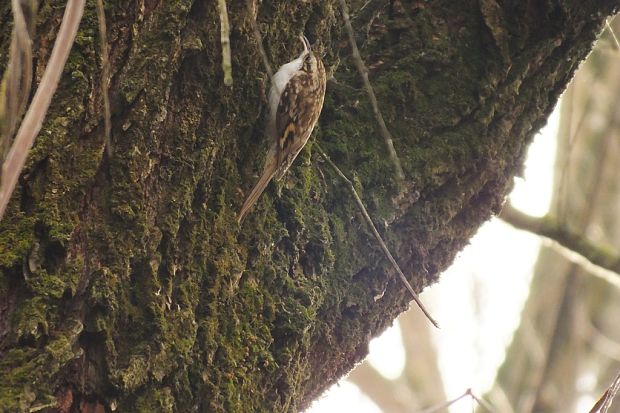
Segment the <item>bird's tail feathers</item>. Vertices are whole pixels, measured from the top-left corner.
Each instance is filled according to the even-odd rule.
[[[262,174],[258,181],[248,196],[247,196],[239,213],[238,222],[240,225],[249,211],[256,202],[263,192],[271,180],[274,174],[276,167],[276,158],[272,157],[270,161],[266,164]]]

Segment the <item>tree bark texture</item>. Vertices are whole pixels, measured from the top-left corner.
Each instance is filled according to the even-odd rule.
[[[0,228],[0,406],[6,411],[48,408],[60,412],[127,411],[287,412],[302,409],[366,355],[368,341],[410,305],[410,297],[391,269],[344,186],[308,144],[284,180],[269,187],[241,228],[235,223],[238,209],[260,170],[267,145],[264,138],[265,92],[269,84],[252,30],[253,15],[243,1],[227,2],[231,31],[233,87],[223,85],[218,9],[215,2],[171,1],[105,2],[111,70],[112,156],[105,154],[98,27],[94,2],[89,2],[63,78]],[[483,221],[499,210],[515,174],[519,173],[526,148],[595,39],[606,16],[618,9],[618,0],[574,1],[355,1],[350,5],[357,38],[406,175],[406,185],[399,187],[359,77],[351,61],[337,1],[319,0],[304,2],[275,1],[253,4],[268,56],[275,66],[289,61],[301,51],[297,36],[303,31],[323,57],[333,79],[329,81],[325,105],[315,138],[354,182],[388,244],[417,291],[434,282]],[[35,86],[45,66],[64,9],[61,1],[41,2],[35,41]],[[1,5],[1,67],[5,68],[11,18],[9,3]]]

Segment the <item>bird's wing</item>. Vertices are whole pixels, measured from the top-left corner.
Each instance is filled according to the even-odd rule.
[[[276,114],[275,125],[279,151],[278,155],[279,167],[277,175],[278,180],[290,166],[306,142],[309,134],[305,133],[308,126],[302,121],[309,116],[305,112],[309,109],[307,104],[303,101],[307,99],[307,84],[310,80],[310,76],[303,71],[299,71],[290,79],[282,93]]]

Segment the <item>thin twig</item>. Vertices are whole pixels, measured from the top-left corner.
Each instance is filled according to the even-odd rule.
[[[35,138],[40,130],[53,95],[56,89],[69,53],[72,47],[84,9],[84,0],[68,0],[62,22],[48,63],[38,88],[30,106],[18,131],[12,146],[2,167],[2,180],[0,184],[0,219],[2,218],[21,171],[24,165],[29,150],[32,146]]]
[[[109,97],[110,68],[109,61],[109,56],[107,38],[107,33],[105,12],[103,4],[103,0],[97,0],[97,13],[99,25],[101,54],[102,60],[102,71],[101,88],[104,106],[104,115],[105,135],[104,139],[108,157],[112,156],[111,135],[112,126],[111,121],[111,113]]]
[[[224,84],[227,86],[232,86],[233,82],[232,73],[231,52],[230,37],[230,28],[227,10],[226,1],[224,0],[218,0],[218,4],[220,20],[220,28],[222,52],[222,68],[224,75]]]
[[[463,394],[455,398],[439,404],[428,408],[418,412],[419,413],[435,413],[443,410],[448,408],[450,406],[462,399],[471,395],[471,389],[467,389]]]
[[[314,145],[317,149],[319,153],[346,183],[374,236],[386,256],[399,276],[401,280],[409,292],[420,309],[434,326],[439,328],[439,325],[430,314],[421,301],[409,282],[398,264],[394,258],[380,235],[352,183],[344,174],[333,162],[322,149],[319,144],[315,142]]]
[[[469,397],[489,412],[493,412],[495,410],[485,400],[478,397],[472,392],[471,388],[469,388],[461,395],[455,398],[440,404],[423,410],[417,413],[435,413],[443,410],[447,408],[465,397]]]
[[[250,21],[252,26],[254,36],[262,58],[265,69],[266,70],[270,80],[270,82],[273,77],[273,71],[268,57],[263,45],[262,36],[258,27],[256,20],[256,14],[257,12],[253,0],[247,0],[246,2],[248,10],[251,15]]]
[[[606,20],[606,26],[610,33],[615,43],[617,49],[620,51],[620,42],[613,29],[611,26],[609,19],[608,17]]]
[[[374,91],[368,77],[368,71],[359,52],[354,36],[354,33],[348,12],[348,8],[345,0],[340,0],[341,5],[346,28],[351,46],[353,59],[357,69],[363,81],[364,86],[369,96],[371,103],[374,115],[378,123],[381,134],[384,139],[390,158],[394,166],[399,182],[403,182],[405,178],[403,170],[399,159],[393,144],[392,136],[387,127],[380,111]]]
[[[611,385],[609,386],[590,411],[589,413],[607,413],[612,405],[613,401],[617,394],[620,390],[620,372],[615,378]]]

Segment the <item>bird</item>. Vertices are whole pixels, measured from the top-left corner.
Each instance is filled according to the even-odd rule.
[[[306,36],[300,35],[304,50],[297,58],[281,66],[271,79],[271,85],[268,100],[269,112],[266,129],[266,136],[273,141],[267,154],[262,174],[242,205],[238,217],[238,223],[241,224],[247,214],[273,178],[277,180],[282,178],[307,142],[319,118],[324,101],[326,82],[325,68],[320,57],[312,51],[310,44]]]

